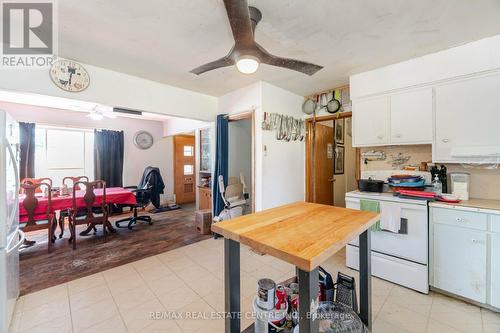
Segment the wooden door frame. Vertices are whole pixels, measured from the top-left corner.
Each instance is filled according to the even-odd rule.
[[[339,119],[350,118],[352,117],[352,112],[345,112],[336,114],[312,117],[306,118],[306,134],[305,141],[306,145],[305,168],[305,184],[306,194],[305,198],[307,202],[313,202],[312,183],[311,157],[312,153],[312,136],[313,122],[320,122],[332,120],[334,121]],[[355,175],[357,180],[360,179],[360,161],[361,161],[359,148],[355,148],[356,159],[355,157],[356,168]]]
[[[194,145],[194,156],[193,156],[195,161],[194,163],[193,178],[194,180],[193,189],[195,192],[195,206],[197,203],[197,187],[198,181],[197,177],[198,177],[196,170],[197,170],[196,149],[196,137],[194,133],[193,135],[187,134],[177,134],[173,136],[173,162],[174,186],[173,191],[174,189],[174,193],[176,196],[176,203],[177,201],[177,194],[175,193],[177,185],[176,168],[177,155],[176,146],[176,138],[179,137],[189,138],[193,138],[195,144]]]
[[[251,212],[254,213],[255,209],[256,198],[255,183],[256,178],[255,175],[256,171],[255,144],[255,109],[251,109],[253,110],[227,115],[228,122],[232,122],[242,120],[246,120],[251,119],[251,150],[252,154],[251,161],[252,172],[251,170],[252,178],[251,185],[252,195],[252,199]],[[229,166],[229,160],[228,163]]]

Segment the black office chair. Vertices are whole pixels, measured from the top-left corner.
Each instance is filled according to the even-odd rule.
[[[144,215],[138,216],[137,212],[139,207],[143,209],[148,206],[151,202],[152,193],[152,187],[148,184],[146,189],[140,189],[136,186],[128,186],[123,188],[131,189],[134,194],[136,198],[137,204],[135,205],[130,205],[133,211],[133,216],[126,218],[118,220],[114,223],[117,228],[125,228],[125,226],[121,226],[120,223],[128,221],[127,229],[132,230],[133,226],[138,221],[146,222],[150,225],[154,224],[150,216]],[[127,207],[127,205],[124,206]]]

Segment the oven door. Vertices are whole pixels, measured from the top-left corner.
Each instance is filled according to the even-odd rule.
[[[373,251],[422,264],[427,264],[428,260],[428,214],[427,205],[409,204],[405,203],[376,200],[380,202],[381,219],[387,214],[383,214],[384,209],[389,209],[393,210],[392,214],[400,217],[407,226],[407,233],[404,234],[394,233],[387,231],[371,231],[371,247]],[[360,198],[346,198],[346,204],[347,208],[356,209],[360,208]],[[358,237],[348,244],[359,246]],[[373,201],[373,198],[368,199]]]

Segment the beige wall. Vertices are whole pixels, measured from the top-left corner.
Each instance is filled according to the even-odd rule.
[[[500,200],[500,169],[496,168],[490,169],[486,166],[469,167],[456,164],[446,164],[448,172],[469,172],[471,175],[471,188],[469,194],[471,198],[492,199],[496,199]],[[361,148],[361,153],[372,150],[385,152],[387,156],[386,161],[370,161],[365,165],[361,159],[361,170],[388,170],[392,169],[391,159],[391,155],[396,155],[400,152],[411,157],[408,164],[420,165],[420,162],[432,160],[432,149],[431,145],[416,145],[412,146],[397,146],[381,147]]]
[[[407,164],[419,166],[422,161],[430,162],[432,159],[432,149],[431,145],[411,145],[409,146],[397,146],[375,147],[367,147],[361,148],[361,153],[373,150],[376,151],[381,151],[385,152],[386,156],[386,160],[380,161],[368,161],[368,164],[364,164],[363,158],[361,161],[361,171],[382,170],[388,170],[393,169],[391,161],[392,161],[391,156],[396,156],[401,153],[406,156],[408,155],[411,157]]]

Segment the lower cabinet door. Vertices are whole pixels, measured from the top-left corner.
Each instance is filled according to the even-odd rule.
[[[492,234],[491,237],[491,280],[490,278],[491,284],[491,293],[490,295],[491,305],[497,308],[500,308],[500,234]]]
[[[487,236],[486,232],[452,226],[441,224],[434,224],[433,243],[433,286],[448,292],[477,301],[477,302],[486,303],[487,259]]]

